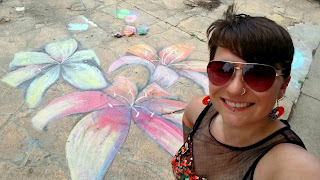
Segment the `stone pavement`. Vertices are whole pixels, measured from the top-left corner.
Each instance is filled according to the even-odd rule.
[[[158,127],[167,127],[168,132],[175,128],[183,110],[181,101],[188,102],[192,96],[206,92],[205,83],[201,81],[202,62],[208,59],[205,31],[210,23],[220,17],[233,0],[223,0],[219,6],[210,10],[197,6],[188,6],[181,0],[70,0],[60,1],[38,0],[1,0],[0,7],[0,89],[0,179],[96,179],[173,179],[170,163],[172,157],[169,153],[178,146],[165,140],[169,138],[161,133],[153,134]],[[285,118],[289,118],[294,130],[301,136],[309,150],[320,157],[320,126],[317,122],[320,105],[319,83],[320,53],[319,45],[320,39],[320,2],[312,0],[236,0],[240,12],[255,15],[266,16],[287,28],[292,36],[296,49],[291,81],[285,99],[281,102],[286,108]],[[117,31],[122,31],[126,25],[138,26],[143,23],[149,27],[149,33],[144,36],[134,35],[130,37],[115,38],[111,35]],[[123,121],[122,123],[112,122],[102,122],[99,118],[100,112],[107,112],[107,115]],[[154,66],[153,61],[142,60],[139,56],[153,60],[155,56],[169,67],[176,64],[175,69]],[[119,114],[114,107],[120,102],[131,112]],[[139,121],[139,113],[147,119],[158,118],[161,123],[153,122],[149,124]],[[156,97],[152,103],[138,104],[140,100],[149,96]],[[134,54],[134,61],[125,64],[120,60]],[[62,63],[67,55],[75,57],[71,63]],[[111,137],[98,132],[104,128],[113,133]],[[167,102],[169,110],[156,104]],[[150,83],[155,79],[164,90]],[[159,71],[168,75],[159,79]],[[80,54],[88,59],[79,62]],[[184,71],[183,67],[189,67],[194,71]],[[50,58],[43,58],[45,53],[51,54]],[[188,66],[188,61],[193,62],[195,67]],[[171,98],[166,91],[179,98]],[[159,95],[166,97],[160,103]],[[173,142],[180,137],[171,136]],[[160,52],[158,56],[147,54]],[[140,91],[142,96],[133,96]],[[112,88],[118,90],[110,94]],[[90,129],[91,125],[98,130]],[[104,98],[110,100],[103,103]],[[129,53],[123,54],[130,48]],[[41,53],[28,53],[36,51]],[[96,121],[100,123],[89,124]]]

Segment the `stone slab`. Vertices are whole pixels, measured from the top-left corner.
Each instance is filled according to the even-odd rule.
[[[310,67],[310,70],[307,76],[307,78],[303,85],[302,89],[302,93],[312,97],[316,99],[320,100],[320,70],[319,72],[320,66],[320,48],[318,48],[314,56],[312,63]]]
[[[320,106],[320,101],[304,94],[301,94],[295,108],[293,109],[293,113],[290,119],[291,128],[298,134],[305,144],[308,150],[316,155],[320,158],[320,148],[319,144],[320,134],[320,128],[319,124],[320,110],[319,112]]]
[[[289,32],[292,37],[295,48],[295,54],[292,66],[291,75],[291,80],[287,89],[286,93],[286,97],[292,101],[296,103],[299,96],[300,91],[302,83],[304,82],[309,70],[310,65],[312,61],[312,53],[314,49],[316,49],[320,41],[320,26],[316,25],[306,24],[298,24],[289,28]]]

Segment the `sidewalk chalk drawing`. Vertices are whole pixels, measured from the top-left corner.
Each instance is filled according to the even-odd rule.
[[[91,50],[79,50],[78,42],[73,39],[62,41],[63,42],[54,42],[46,45],[43,52],[22,52],[15,54],[14,58],[10,65],[14,70],[8,73],[2,80],[4,82],[16,88],[21,87],[26,88],[25,96],[25,100],[30,108],[36,108],[40,103],[47,90],[60,78],[76,88],[83,90],[95,90],[105,88],[108,84],[104,75],[99,68],[99,60],[95,53]]]
[[[122,9],[118,10],[120,11],[114,10],[111,8],[107,8],[107,10],[103,10],[103,12],[108,13],[106,12],[111,12],[117,14],[117,17],[120,19],[126,19],[124,20],[128,23],[133,23],[135,20],[136,22],[137,16],[140,12],[135,10]]]
[[[71,39],[64,41],[51,43],[46,45],[43,51],[17,53],[10,65],[14,69],[3,77],[3,81],[16,88],[26,88],[25,99],[30,108],[37,108],[49,87],[60,79],[67,82],[72,86],[83,91],[69,94],[53,100],[32,118],[32,124],[34,128],[40,131],[50,130],[51,124],[63,117],[78,114],[84,114],[83,118],[75,124],[68,137],[65,149],[68,168],[72,179],[103,179],[112,162],[125,140],[132,122],[136,124],[141,130],[157,143],[171,155],[177,151],[183,142],[181,119],[175,112],[184,109],[187,104],[166,91],[178,81],[179,77],[183,76],[190,79],[199,85],[206,94],[208,90],[208,80],[205,74],[207,61],[187,59],[192,49],[183,45],[174,45],[164,48],[159,52],[150,46],[144,44],[134,46],[127,51],[108,68],[111,73],[120,67],[135,64],[143,65],[150,71],[147,85],[141,89],[137,88],[136,84],[125,77],[119,76],[114,83],[109,85],[100,67],[98,58],[92,50],[82,50],[76,39]],[[20,146],[21,151],[32,151],[35,147],[49,152],[56,137],[51,139],[45,136],[44,139],[25,139]]]
[[[69,26],[68,30],[75,31],[84,31],[88,30],[89,25],[87,24],[74,24],[70,23]]]
[[[46,132],[48,133],[39,138],[27,138],[23,139],[20,146],[20,150],[23,152],[29,152],[34,150],[38,148],[39,149],[46,153],[53,149],[54,143],[58,140],[59,136],[59,128],[57,127],[50,129]]]
[[[294,51],[294,56],[293,61],[291,67],[292,73],[290,83],[289,85],[292,87],[297,88],[295,89],[300,89],[303,81],[306,79],[302,78],[304,79],[294,79],[294,75],[292,75],[298,73],[299,68],[302,68],[305,62],[305,59],[301,53],[297,50]],[[300,77],[299,75],[298,77]]]
[[[148,45],[144,44],[140,44],[132,47],[121,57],[116,60],[109,68],[109,72],[113,72],[120,67],[124,66],[124,65],[137,64],[144,66],[148,69],[151,75],[149,79],[149,83],[155,82],[165,89],[169,88],[177,82],[180,76],[185,77],[193,81],[199,85],[203,90],[204,94],[209,94],[208,85],[208,79],[206,73],[206,67],[208,62],[204,60],[193,60],[186,58],[190,55],[191,49],[184,45],[174,45],[167,47],[163,49],[158,53],[154,48]]]
[[[73,114],[84,113],[89,113],[84,118],[80,120],[72,130],[68,138],[66,146],[66,153],[71,179],[103,179],[104,175],[111,164],[117,152],[126,138],[132,118],[141,130],[146,133],[149,137],[160,145],[172,155],[173,155],[183,142],[180,119],[176,119],[171,113],[185,108],[186,103],[178,101],[177,99],[165,91],[157,84],[153,83],[146,87],[140,92],[134,83],[124,77],[119,77],[119,79],[104,92],[96,91],[91,91],[74,93],[55,99],[43,109],[33,118],[32,122],[35,128],[39,130],[43,130],[51,123],[59,118]],[[83,170],[91,169],[84,174]]]
[[[291,69],[294,70],[302,67],[304,63],[305,60],[304,59],[303,55],[297,50],[295,50],[294,53],[293,61],[292,64]]]
[[[70,23],[68,24],[69,26],[68,30],[71,31],[84,31],[88,30],[89,26],[89,25],[93,27],[97,27],[97,23],[96,25],[95,23],[91,21],[87,18],[86,17],[81,15],[78,21],[84,21],[80,23]]]

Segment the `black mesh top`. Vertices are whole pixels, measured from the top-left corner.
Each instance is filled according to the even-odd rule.
[[[210,131],[210,126],[214,118],[218,113],[210,103],[199,116],[194,126],[193,131],[189,134],[188,139],[182,148],[182,154],[181,149],[173,159],[177,161],[177,159],[182,162],[186,162],[189,166],[191,170],[195,177],[211,180],[246,180],[253,179],[254,170],[260,159],[275,146],[281,143],[293,143],[305,148],[304,144],[298,136],[290,129],[290,126],[287,121],[281,120],[286,126],[278,130],[264,139],[252,145],[245,147],[232,147],[219,142],[213,137]],[[186,173],[178,166],[175,166],[176,170],[174,169],[176,176],[180,170],[180,174]],[[176,179],[181,179],[177,175]],[[191,154],[187,152],[191,150]],[[180,165],[181,163],[176,163]]]

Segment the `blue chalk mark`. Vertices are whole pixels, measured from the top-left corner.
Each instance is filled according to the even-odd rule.
[[[54,141],[58,141],[57,140],[59,136],[59,129],[57,126],[55,129],[57,132],[56,136],[54,130],[52,134],[52,138]]]
[[[294,55],[294,56],[291,68],[292,70],[297,69],[303,66],[304,62],[305,61],[303,56],[302,55],[299,51],[295,50]]]
[[[78,31],[84,31],[88,29],[88,24],[69,24],[69,29],[67,30]]]

